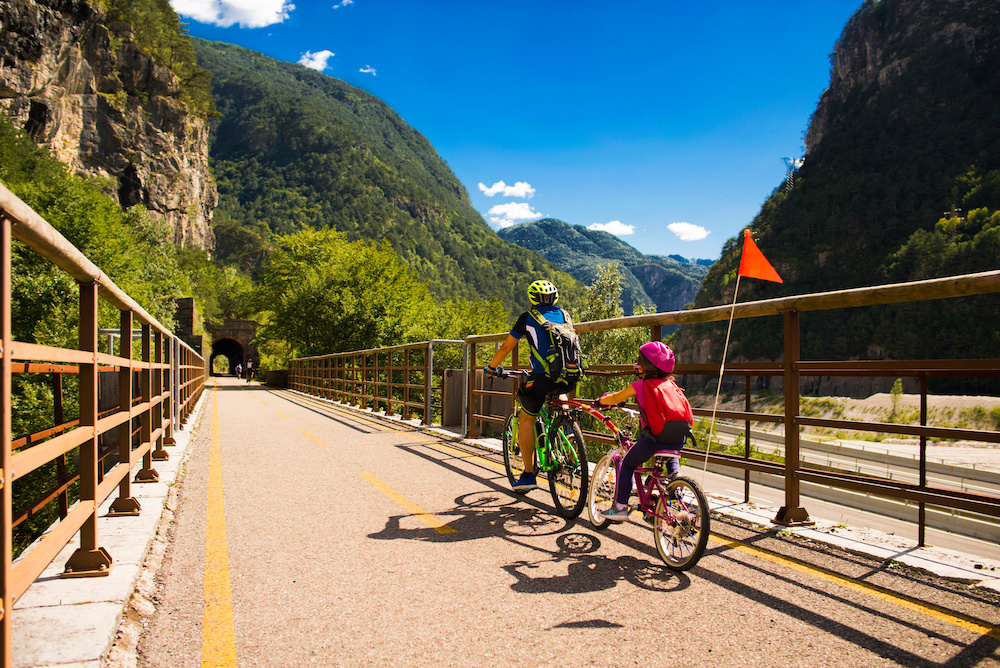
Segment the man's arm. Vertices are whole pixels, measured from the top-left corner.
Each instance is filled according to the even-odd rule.
[[[487,372],[491,369],[495,370],[499,364],[503,362],[510,353],[518,344],[518,339],[509,334],[507,338],[498,350],[487,367]]]

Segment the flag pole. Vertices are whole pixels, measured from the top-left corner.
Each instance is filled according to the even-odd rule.
[[[714,432],[717,408],[721,390],[721,386],[724,373],[726,360],[737,299],[741,273],[737,272],[737,280],[734,292],[734,297],[731,310],[723,352],[719,375],[719,379],[710,423],[710,427],[704,462],[702,485],[704,487],[707,474],[707,463]]]

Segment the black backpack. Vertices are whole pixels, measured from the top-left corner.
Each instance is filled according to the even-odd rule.
[[[571,318],[565,310],[562,311],[565,322],[561,324],[549,322],[534,306],[529,313],[549,335],[549,345],[547,354],[543,357],[531,346],[531,353],[541,365],[547,377],[552,381],[572,386],[584,378],[585,363],[578,335],[574,331]]]

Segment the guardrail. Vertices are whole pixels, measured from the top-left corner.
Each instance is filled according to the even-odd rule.
[[[289,388],[308,394],[378,411],[384,410],[386,414],[399,414],[406,418],[418,411],[423,424],[433,424],[435,409],[443,416],[445,401],[444,368],[435,368],[434,345],[464,345],[463,341],[439,339],[381,348],[292,359],[289,363],[288,383]]]
[[[961,377],[1000,376],[1000,359],[891,361],[816,361],[800,359],[799,315],[807,311],[832,310],[1000,293],[1000,270],[981,273],[937,279],[749,302],[740,304],[578,323],[574,326],[583,339],[589,333],[628,327],[650,327],[650,340],[660,340],[663,326],[726,321],[731,317],[739,319],[779,316],[783,319],[784,356],[781,362],[715,364],[678,364],[674,373],[679,376],[703,376],[744,380],[745,411],[716,411],[717,420],[744,422],[746,452],[742,456],[701,450],[684,449],[686,458],[744,470],[745,499],[749,499],[750,472],[778,475],[784,480],[785,501],[773,521],[786,525],[809,524],[811,520],[800,500],[800,483],[809,482],[918,504],[917,541],[923,546],[927,505],[974,512],[1000,519],[1000,497],[927,485],[927,439],[956,439],[1000,444],[1000,431],[935,427],[927,424],[927,378],[940,376]],[[870,376],[911,377],[920,379],[920,425],[912,425],[809,417],[799,412],[802,376]],[[914,436],[919,438],[918,483],[803,467],[800,454],[800,431],[807,426]],[[484,386],[483,360],[490,358],[507,333],[467,337],[469,366],[467,409],[468,436],[479,436],[485,425],[502,423],[507,415],[485,410],[490,398],[511,396]],[[784,427],[784,464],[750,456],[750,423],[778,423]],[[781,376],[784,395],[784,413],[779,415],[751,412],[752,379],[763,376]],[[620,374],[628,371],[622,366],[595,366],[587,372]],[[588,441],[610,442],[606,435],[587,432]],[[695,415],[704,418],[713,415],[712,409],[695,408]]]
[[[2,501],[0,512],[0,591],[1,597],[0,660],[5,667],[12,664],[11,606],[78,532],[81,544],[66,563],[65,578],[109,575],[114,557],[101,547],[97,529],[97,509],[117,490],[109,515],[138,515],[142,509],[130,490],[132,483],[155,482],[158,478],[152,462],[170,457],[164,448],[174,444],[174,432],[190,415],[205,383],[205,360],[165,328],[35,212],[0,183],[0,281],[3,299],[0,320],[2,414],[0,419],[3,447],[0,470]],[[11,241],[18,240],[74,278],[79,288],[79,348],[62,348],[17,341],[12,339]],[[12,382],[15,374],[48,376],[53,394],[53,426],[15,439],[12,433]],[[13,563],[13,526],[54,506],[57,518],[42,541],[35,542]],[[139,351],[136,357],[131,336],[119,337],[118,353],[99,351],[98,307],[102,300],[119,311],[119,332],[130,332],[138,325]],[[78,419],[63,420],[64,380],[72,378],[78,393]],[[13,488],[47,475],[55,482],[32,481],[37,493],[24,508],[13,509]],[[133,481],[130,477],[132,468],[142,465]],[[77,488],[79,499],[73,502],[70,492]]]

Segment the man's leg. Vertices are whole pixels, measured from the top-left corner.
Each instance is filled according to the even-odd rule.
[[[519,424],[518,441],[524,466],[524,471],[528,473],[534,472],[535,436],[535,418],[522,408],[519,415]]]

